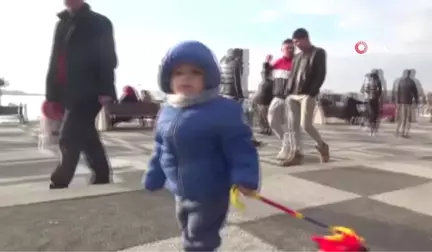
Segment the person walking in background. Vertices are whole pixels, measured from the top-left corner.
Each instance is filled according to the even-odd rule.
[[[404,70],[402,78],[396,80],[393,88],[392,95],[392,101],[396,104],[397,110],[397,114],[396,121],[397,119],[396,133],[396,137],[401,136],[405,138],[409,138],[409,131],[411,126],[412,116],[412,108],[413,102],[418,105],[418,91],[417,86],[415,82],[411,77],[411,70]],[[399,131],[402,125],[402,132]]]
[[[415,82],[418,93],[418,97],[420,97],[425,96],[425,92],[422,85],[419,80],[415,77],[416,75],[416,70],[414,69],[410,69],[410,78]],[[412,115],[411,122],[417,122],[417,121],[419,114],[419,109],[418,104],[416,104],[412,106],[412,111],[411,117]]]
[[[154,100],[153,96],[150,91],[146,90],[141,90],[141,94],[140,101],[149,102],[153,102]]]
[[[320,154],[321,162],[324,163],[328,162],[330,157],[329,152],[329,147],[322,139],[320,135],[313,125],[313,120],[316,103],[316,98],[319,93],[320,89],[324,82],[326,75],[326,53],[324,49],[312,45],[310,41],[308,32],[303,28],[299,28],[293,32],[293,39],[295,46],[299,48],[301,52],[294,57],[292,72],[287,87],[286,95],[288,95],[286,99],[289,116],[290,127],[292,131],[290,139],[292,148],[288,157],[280,163],[284,166],[298,165],[302,163],[303,159],[301,144],[301,136],[300,127],[304,129],[311,137],[317,143],[316,147]]]
[[[241,102],[244,100],[245,96],[244,96],[241,84],[242,67],[240,55],[242,54],[241,49],[236,48],[234,49],[228,49],[226,55],[222,58],[220,62],[221,70],[221,83],[220,94],[228,98]]]
[[[81,151],[84,153],[89,167],[93,173],[91,184],[102,184],[109,183],[111,173],[104,149],[95,126],[95,119],[102,106],[116,99],[116,93],[114,83],[114,70],[117,65],[112,23],[108,18],[91,10],[89,5],[82,0],[65,0],[66,10],[58,14],[59,19],[55,31],[52,52],[47,76],[46,89],[46,101],[51,102],[59,102],[65,109],[59,141],[59,145],[62,157],[60,163],[51,175],[50,189],[64,188],[68,187],[74,175]]]
[[[280,160],[287,158],[289,151],[287,136],[288,127],[287,129],[288,120],[285,100],[286,96],[286,88],[292,67],[292,60],[294,56],[294,46],[291,39],[287,39],[282,42],[281,50],[282,52],[282,57],[278,59],[273,63],[271,63],[272,57],[267,55],[264,68],[272,70],[273,82],[273,98],[269,106],[268,113],[268,121],[271,128],[275,134],[282,142],[282,147],[276,158]]]
[[[258,189],[260,177],[258,154],[251,141],[252,133],[249,126],[245,123],[242,117],[243,112],[240,104],[219,95],[220,70],[209,48],[197,41],[186,41],[175,46],[169,50],[161,65],[159,85],[162,91],[167,94],[167,103],[160,111],[155,130],[155,151],[150,160],[144,180],[144,186],[147,190],[156,191],[166,186],[175,196],[175,211],[182,235],[183,251],[217,251],[221,243],[220,232],[228,215],[230,198],[230,188],[234,186],[247,196],[252,196],[254,191]]]
[[[361,88],[361,93],[365,95],[365,102],[366,100],[369,128],[369,136],[375,136],[377,132],[378,126],[378,122],[380,111],[380,101],[382,93],[382,84],[377,70],[373,70],[372,72],[366,75],[366,79]]]
[[[427,112],[425,113],[429,115],[429,122],[432,122],[432,92],[429,92],[426,96],[426,110]]]
[[[123,93],[118,102],[120,103],[118,104],[128,104],[137,103],[139,102],[139,98],[137,94],[137,92],[133,87],[129,86],[125,86],[123,89]],[[128,122],[132,120],[134,118],[130,116],[116,116],[116,117],[112,119],[111,124],[113,126],[119,123],[124,122]]]
[[[133,87],[129,86],[124,86],[123,89],[123,93],[119,100],[120,105],[121,104],[126,103],[136,103],[140,100],[139,99],[137,92]]]
[[[271,129],[267,118],[269,106],[273,98],[273,86],[272,71],[270,65],[264,62],[263,67],[261,74],[262,74],[262,80],[258,87],[257,93],[254,98],[254,103],[256,104],[257,108],[258,121],[260,129],[260,134],[271,135]],[[272,60],[270,58],[267,62]]]
[[[354,98],[352,94],[351,94],[344,99],[343,113],[343,117],[347,123],[347,124],[354,125],[356,124],[361,115],[358,109],[359,104],[360,105],[364,103],[361,102]]]
[[[222,58],[220,62],[221,70],[221,83],[220,94],[225,97],[231,99],[235,100],[243,105],[245,98],[242,87],[241,79],[243,73],[243,69],[241,56],[242,54],[242,50],[238,48],[233,49],[228,49],[226,55]],[[255,146],[261,146],[262,142],[257,141],[254,136],[252,140]],[[245,112],[244,117],[245,121],[249,121],[246,115],[247,110],[243,112]]]

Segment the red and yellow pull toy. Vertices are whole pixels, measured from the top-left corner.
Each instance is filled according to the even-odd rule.
[[[364,240],[361,236],[357,235],[355,231],[351,229],[344,227],[337,226],[333,227],[320,222],[303,215],[302,213],[292,210],[257,193],[250,197],[252,197],[280,210],[298,219],[304,220],[323,228],[329,230],[332,234],[325,236],[312,236],[312,240],[316,243],[320,252],[364,252],[369,250],[364,244]],[[245,205],[239,200],[240,194],[239,190],[234,186],[231,190],[231,203],[236,207],[240,209],[244,209]]]

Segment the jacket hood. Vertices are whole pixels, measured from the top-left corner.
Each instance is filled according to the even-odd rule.
[[[218,63],[212,51],[204,44],[198,41],[185,41],[176,45],[170,49],[162,60],[159,71],[159,84],[161,91],[167,94],[171,94],[173,93],[170,86],[171,78],[174,68],[182,64],[191,64],[203,70],[204,74],[204,86],[206,90],[217,88],[221,81],[221,75]]]

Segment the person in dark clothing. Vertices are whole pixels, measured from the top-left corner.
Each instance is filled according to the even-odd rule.
[[[121,98],[119,100],[119,104],[132,103],[138,103],[139,101],[136,90],[133,87],[129,86],[125,86],[123,89],[123,94]],[[119,117],[115,117],[112,121],[112,126],[113,126],[118,123],[123,122],[128,122],[132,120],[134,118],[127,116],[121,116]]]
[[[298,165],[302,163],[303,157],[300,138],[301,136],[300,127],[304,129],[317,144],[316,148],[320,154],[321,163],[327,163],[329,160],[329,147],[322,139],[320,135],[313,125],[313,120],[317,97],[326,77],[326,53],[324,49],[313,46],[310,41],[308,32],[304,28],[300,28],[293,32],[293,43],[302,51],[294,57],[292,71],[286,87],[288,110],[290,126],[293,136],[289,138],[293,142],[289,145],[293,147],[289,156],[281,162],[281,166],[287,166]]]
[[[356,124],[356,119],[360,117],[361,115],[358,109],[358,105],[362,104],[362,102],[358,100],[351,96],[347,96],[344,102],[343,111],[343,117],[346,121],[348,123],[353,125]]]
[[[261,128],[260,134],[271,135],[271,129],[267,118],[269,106],[273,98],[273,89],[272,70],[268,63],[264,63],[262,71],[262,80],[259,85],[257,93],[254,98],[254,101],[257,106],[259,122],[260,130]]]
[[[413,102],[418,105],[418,91],[416,83],[411,77],[411,70],[405,70],[401,79],[396,80],[393,88],[392,95],[392,101],[396,104],[397,108],[397,118],[396,116],[397,123],[396,132],[396,136],[400,136],[400,128],[402,125],[402,132],[401,136],[406,138],[409,137],[409,132],[411,124],[412,108]]]
[[[372,70],[371,73],[367,74],[365,82],[362,86],[361,91],[365,96],[366,105],[367,105],[369,126],[370,132],[368,133],[372,136],[376,135],[378,127],[378,121],[380,113],[380,101],[382,93],[383,87],[382,89],[382,84],[377,70]]]
[[[220,62],[221,70],[221,83],[220,94],[225,97],[233,99],[237,101],[242,102],[244,98],[241,82],[242,68],[242,50],[238,48],[228,49],[226,55],[222,58]]]
[[[109,183],[111,173],[104,149],[95,126],[95,119],[102,106],[117,98],[114,83],[114,70],[117,64],[112,25],[108,18],[91,10],[89,5],[82,0],[65,0],[67,10],[58,14],[59,20],[55,30],[54,39],[46,83],[46,101],[51,102],[60,102],[65,109],[62,128],[60,134],[59,145],[62,156],[60,163],[52,174],[50,188],[52,189],[68,187],[74,175],[81,151],[84,153],[88,164],[93,173],[91,184],[102,184]]]
[[[135,89],[133,87],[129,86],[125,86],[123,89],[123,94],[119,101],[120,104],[125,103],[135,103],[139,101],[139,99]]]
[[[226,55],[222,58],[220,62],[221,72],[220,94],[227,98],[233,99],[243,104],[245,97],[243,91],[241,79],[243,72],[243,66],[242,57],[243,53],[242,49],[236,48],[232,49],[228,49]],[[262,143],[254,138],[252,141],[256,147],[261,146]],[[245,121],[249,121],[247,119],[245,114]]]

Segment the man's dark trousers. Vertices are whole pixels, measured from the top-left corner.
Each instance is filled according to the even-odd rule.
[[[106,157],[104,148],[100,140],[99,135],[95,126],[95,119],[101,108],[101,106],[97,99],[78,103],[66,109],[60,134],[59,144],[62,157],[60,163],[51,176],[51,188],[64,188],[69,185],[74,175],[79,159],[81,151],[85,156],[86,162],[93,173],[91,181],[92,184],[104,184],[110,182],[110,176],[111,172],[109,164]]]

